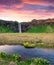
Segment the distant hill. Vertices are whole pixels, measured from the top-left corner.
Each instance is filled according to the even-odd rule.
[[[46,19],[44,20],[42,19],[42,20],[36,20],[36,19],[33,19],[32,21],[29,22],[21,22],[21,28],[22,28],[22,32],[38,32],[38,33],[41,32],[42,33],[42,32],[54,32],[54,19]],[[18,27],[19,22],[16,21],[5,21],[5,20],[0,20],[0,32],[1,32],[1,27],[2,27],[3,32],[6,30],[7,27],[7,30],[12,30],[10,32],[14,31],[13,32],[19,32],[19,27]],[[9,31],[8,31],[9,32]]]

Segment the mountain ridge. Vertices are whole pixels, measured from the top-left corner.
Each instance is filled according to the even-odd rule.
[[[25,32],[30,29],[34,27],[38,27],[49,26],[47,25],[52,26],[54,26],[54,18],[52,19],[43,19],[39,20],[33,19],[32,21],[28,22],[21,22],[22,33],[23,32]],[[14,21],[10,21],[4,20],[0,20],[0,26],[5,26],[13,30],[13,32],[19,32],[19,30],[18,23],[20,22]]]

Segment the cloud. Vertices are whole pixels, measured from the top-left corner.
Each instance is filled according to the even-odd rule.
[[[42,1],[38,0],[0,0],[0,18],[2,19],[13,20],[17,20],[18,22],[18,20],[22,22],[23,21],[28,21],[33,19],[33,18],[37,19],[46,18],[53,18],[54,16],[54,0],[40,0]]]
[[[0,0],[0,6],[3,8],[7,9],[11,9],[24,10],[31,10],[42,9],[46,8],[44,9],[49,8],[47,9],[51,8],[51,10],[54,5],[54,0],[40,0],[42,1],[38,0]],[[49,7],[48,8],[48,6],[49,6]],[[51,7],[50,8],[50,6],[51,6]]]
[[[22,0],[0,0],[0,4],[3,5],[9,5],[20,4],[22,3]]]
[[[32,13],[35,11],[37,11],[34,13],[39,12],[45,11],[46,13],[50,12],[54,12],[54,6],[47,6],[37,5],[25,4],[24,5],[22,8],[14,8],[18,11],[22,11],[23,13],[26,9],[27,13],[29,10],[32,11],[34,11]]]
[[[29,21],[35,18],[35,19],[39,19],[52,18],[54,17],[54,12],[49,12],[48,10],[48,12],[45,10],[5,10],[7,9],[3,10],[3,12],[0,12],[0,19],[11,20],[16,20],[20,22],[27,21]]]
[[[0,0],[0,7],[7,9],[18,8],[22,8],[23,6],[22,0]]]
[[[30,4],[41,5],[47,6],[48,5],[54,5],[54,0],[23,0],[24,2],[25,3]]]
[[[54,5],[54,0],[0,0],[0,5],[5,5],[9,6],[18,5],[23,3],[24,5],[24,3],[27,4],[40,5],[44,5],[45,6],[50,5]]]
[[[47,10],[51,12],[54,12],[54,6],[48,6]]]

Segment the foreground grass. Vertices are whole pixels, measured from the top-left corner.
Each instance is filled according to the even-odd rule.
[[[40,58],[28,59],[27,59],[23,61],[20,60],[21,56],[18,54],[10,55],[3,52],[1,52],[0,55],[1,60],[0,61],[0,65],[44,65],[42,64],[46,65],[50,65],[50,62],[47,60]]]
[[[40,46],[42,47],[43,45],[45,48],[47,46],[54,48],[54,33],[37,33],[37,34],[36,33],[21,33],[20,35],[19,33],[2,33],[0,34],[0,45],[3,45],[4,44],[4,45],[18,45],[18,44],[22,44],[23,45],[24,44],[25,45],[28,42],[30,44],[30,43],[35,43],[36,44],[36,46],[39,46],[40,47]],[[33,46],[35,46],[33,45]],[[25,43],[25,44],[24,44]]]

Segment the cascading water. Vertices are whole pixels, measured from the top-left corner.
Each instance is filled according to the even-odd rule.
[[[19,33],[23,32],[21,30],[21,23],[18,23],[19,31]]]

